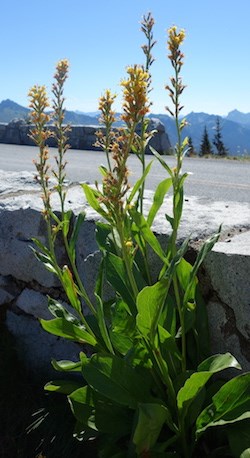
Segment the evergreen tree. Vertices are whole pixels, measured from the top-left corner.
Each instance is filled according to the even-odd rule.
[[[204,128],[204,132],[202,138],[200,149],[200,153],[199,154],[200,156],[209,155],[213,154],[212,146],[210,142],[206,126]]]
[[[217,153],[220,156],[226,156],[228,152],[228,150],[225,146],[222,139],[221,126],[220,119],[218,116],[216,120],[215,135],[213,141],[214,146],[216,147]]]
[[[195,148],[194,148],[192,139],[193,138],[189,137],[188,142],[188,149],[187,156],[192,156],[196,154]]]

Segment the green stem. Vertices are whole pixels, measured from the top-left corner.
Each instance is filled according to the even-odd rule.
[[[110,138],[110,134],[111,126],[106,126],[106,132],[105,147],[105,151],[108,165],[109,169],[109,172],[111,172],[111,164],[109,156],[109,152]]]
[[[74,276],[82,296],[94,316],[96,316],[96,310],[89,297],[85,289],[81,280],[75,263],[71,255],[67,238],[64,234],[64,243],[66,250]]]
[[[159,347],[157,350],[154,345],[153,348],[153,354],[163,378],[164,381],[168,390],[168,394],[173,406],[177,413],[176,395],[172,381],[165,363],[159,350]]]
[[[179,417],[178,424],[180,433],[180,437],[182,445],[182,449],[184,457],[184,458],[188,458],[190,457],[188,449],[188,445],[187,442],[185,429],[184,420],[180,419],[180,415]]]
[[[54,248],[54,244],[52,234],[50,218],[47,221],[47,227],[48,241],[49,249],[53,264],[53,266],[55,269],[60,282],[63,287],[66,294],[67,294],[66,288],[64,287],[64,283],[63,278],[60,267],[58,265],[56,256]],[[96,337],[96,336],[88,324],[82,312],[78,312],[79,316],[81,319],[87,331],[94,337]]]
[[[177,306],[180,322],[181,330],[181,334],[182,354],[182,371],[185,372],[186,370],[186,343],[185,326],[185,322],[183,310],[181,305],[180,294],[179,295],[178,279],[176,273],[173,278],[173,283],[175,295]]]
[[[181,136],[181,132],[179,120],[179,91],[178,87],[179,81],[179,71],[176,63],[174,66],[175,72],[175,120],[177,135],[177,143],[176,147],[177,159],[177,165],[173,180],[173,231],[171,241],[171,251],[172,259],[176,254],[176,245],[178,230],[179,222],[182,216],[177,214],[177,208],[176,199],[180,191],[179,184],[179,177],[181,169],[182,163],[182,155]],[[177,307],[180,321],[181,331],[182,353],[182,371],[184,372],[186,369],[186,347],[185,324],[185,320],[184,311],[181,302],[178,279],[175,272],[173,279],[173,284]]]
[[[128,276],[129,282],[131,286],[135,300],[137,296],[139,291],[138,290],[136,282],[132,270],[133,262],[133,260],[131,264],[131,260],[128,254],[127,248],[125,244],[124,235],[123,225],[121,221],[117,221],[117,229],[119,236],[121,244],[122,254],[122,256]]]

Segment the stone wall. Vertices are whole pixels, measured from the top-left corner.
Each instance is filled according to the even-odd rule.
[[[76,360],[80,349],[78,345],[50,335],[41,329],[38,318],[50,318],[47,308],[47,294],[64,302],[65,298],[56,278],[36,259],[31,249],[33,236],[45,241],[45,227],[41,212],[42,207],[40,193],[31,173],[9,173],[0,171],[1,192],[0,207],[0,316],[15,338],[16,347],[30,370],[50,377],[53,372],[50,366],[50,358]],[[249,281],[250,267],[250,205],[220,202],[209,202],[193,197],[185,200],[183,218],[179,236],[180,242],[191,233],[189,256],[193,257],[204,239],[218,230],[219,225],[223,222],[223,231],[221,239],[207,257],[200,272],[202,287],[207,303],[213,353],[230,351],[238,358],[244,370],[250,370],[250,285]],[[69,185],[66,202],[76,215],[81,211],[86,211],[86,220],[81,229],[77,245],[77,261],[80,275],[89,291],[93,291],[94,280],[100,258],[95,241],[95,221],[97,217],[91,208],[87,205],[80,185]],[[171,199],[166,199],[162,209],[155,222],[153,229],[162,242],[166,242],[169,232],[169,227],[164,215],[170,212]],[[151,203],[152,192],[146,192],[145,207]],[[59,245],[58,253],[62,263],[65,262],[63,251]],[[53,208],[59,208],[56,196],[52,196]]]
[[[27,124],[22,120],[14,120],[7,124],[0,123],[0,143],[27,145],[34,145],[33,141],[29,136],[31,125]],[[93,150],[95,149],[94,144],[96,140],[96,129],[100,130],[100,126],[81,126],[76,125],[71,127],[71,130],[68,134],[70,144],[72,149]],[[149,144],[157,150],[161,154],[167,153],[171,147],[171,145],[163,123],[156,118],[152,118],[150,121],[149,128],[156,131],[154,137],[150,140]],[[56,146],[56,140],[52,137],[47,142],[49,146]],[[150,154],[150,150],[148,146],[146,153]],[[50,126],[50,130],[54,130],[53,126]]]

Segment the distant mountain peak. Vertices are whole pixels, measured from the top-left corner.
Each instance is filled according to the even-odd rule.
[[[14,119],[26,119],[30,110],[29,109],[24,107],[9,99],[6,99],[1,102],[0,103],[0,122],[8,123]]]
[[[236,109],[233,110],[228,113],[228,114],[226,118],[229,120],[236,122],[240,124],[246,125],[250,125],[250,113],[243,113]]]
[[[3,108],[4,107],[18,107],[24,110],[28,110],[28,109],[24,107],[9,99],[5,99],[0,102],[0,106]]]
[[[231,110],[228,114],[228,116],[232,114],[236,114],[241,113],[242,114],[239,110],[235,109],[233,110]]]

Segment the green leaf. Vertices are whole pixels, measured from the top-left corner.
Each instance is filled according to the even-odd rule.
[[[150,145],[149,146],[149,147],[151,151],[161,164],[168,172],[171,177],[173,177],[173,172],[170,167],[166,164],[162,156]]]
[[[176,224],[178,228],[182,215],[183,203],[183,188],[181,187],[180,186],[178,190],[174,195],[174,200],[175,216]]]
[[[109,436],[114,437],[115,435],[115,440],[130,434],[131,430],[131,426],[133,423],[133,418],[134,412],[131,410],[123,406],[119,406],[111,402],[106,398],[99,397],[95,402],[95,423],[97,430],[103,433],[109,434]]]
[[[234,423],[235,424],[228,425],[227,430],[228,441],[229,441],[231,451],[233,452],[233,456],[241,457],[245,455],[246,458],[250,458],[250,451],[249,447],[250,443],[250,419],[246,419],[246,420]]]
[[[63,214],[63,220],[61,221],[62,229],[64,236],[67,237],[70,225],[70,222],[72,214],[72,210],[69,210]]]
[[[40,240],[36,238],[33,238],[31,239],[40,250],[45,254],[49,256],[50,255],[50,251],[49,250]],[[31,249],[35,252],[37,251],[33,248],[35,247],[31,247]]]
[[[168,178],[159,183],[154,194],[153,203],[151,207],[147,218],[147,222],[149,226],[150,228],[158,211],[162,205],[164,200],[165,196],[172,184],[172,178]]]
[[[150,393],[151,379],[150,373],[139,368],[132,368],[127,364],[125,359],[112,355],[104,356],[97,354],[83,364],[82,371],[84,378],[93,389],[102,395],[119,404],[127,406],[133,409],[137,407],[138,402],[150,401],[151,397]]]
[[[195,314],[194,333],[193,333],[195,341],[195,347],[196,353],[195,362],[196,362],[194,367],[196,367],[197,363],[205,359],[211,354],[210,345],[209,327],[208,322],[207,309],[206,304],[203,298],[198,284],[196,288],[196,296],[195,301],[197,305],[196,307]]]
[[[134,221],[140,232],[140,233],[146,241],[164,263],[168,261],[167,260],[159,242],[157,238],[151,230],[149,225],[142,214],[138,212],[134,207],[130,211],[131,216]]]
[[[167,214],[165,214],[165,216],[167,220],[170,224],[173,229],[174,223],[174,218],[170,216]]]
[[[52,359],[51,362],[52,365],[55,370],[63,372],[69,372],[67,371],[77,372],[81,371],[81,367],[82,365],[81,361],[74,362],[69,360],[62,360],[58,361],[54,359]]]
[[[92,429],[96,430],[94,414],[94,404],[93,393],[92,389],[88,386],[84,386],[72,392],[68,397],[71,409],[76,419],[81,423],[86,425]]]
[[[53,261],[49,253],[48,255],[39,252],[37,251],[32,247],[31,248],[32,250],[35,255],[36,258],[43,263],[44,267],[49,271],[58,276],[58,273],[56,269]]]
[[[135,195],[139,190],[144,182],[151,168],[153,161],[151,161],[146,167],[144,172],[141,177],[135,184],[127,200],[127,204],[130,204],[132,201]]]
[[[125,355],[130,349],[132,347],[135,335],[135,318],[131,314],[126,303],[122,300],[118,300],[114,305],[111,310],[112,314],[111,316],[112,322],[112,327],[110,335],[111,339],[114,346],[121,354]]]
[[[99,168],[99,170],[102,175],[102,176],[106,176],[108,174],[108,170],[107,169],[104,165],[100,165]]]
[[[110,224],[105,223],[101,222],[97,222],[95,226],[96,226],[96,241],[100,250],[103,251],[109,250],[111,241],[108,237],[111,232],[112,228]]]
[[[240,458],[250,458],[250,448],[245,449],[242,453],[241,452]]]
[[[184,292],[185,292],[184,301],[185,306],[192,309],[191,304],[195,305],[196,287],[198,283],[198,280],[196,276],[192,277],[192,281],[190,283],[190,278],[192,270],[192,267],[190,263],[188,263],[183,257],[177,267],[177,274],[179,282]]]
[[[130,310],[134,315],[136,312],[136,307],[134,299],[131,293],[131,289],[127,281],[127,273],[122,259],[112,253],[108,253],[105,257],[106,276],[107,280],[113,287],[115,291],[117,291],[128,305]]]
[[[188,238],[186,239],[185,239],[181,246],[174,257],[171,261],[170,265],[168,267],[164,276],[169,278],[169,280],[171,280],[176,271],[178,264],[180,263],[188,248],[189,242],[190,239]]]
[[[44,389],[47,391],[54,392],[62,393],[63,394],[67,394],[67,395],[71,393],[77,389],[82,385],[80,382],[69,380],[55,380],[50,382],[49,382],[45,385]]]
[[[192,293],[194,286],[197,282],[196,277],[198,270],[206,256],[212,249],[215,244],[218,240],[220,236],[221,229],[221,225],[218,232],[218,233],[209,238],[203,245],[197,256],[196,260],[192,269],[190,273],[190,279],[188,285],[187,285],[184,297],[184,304],[187,304],[189,300],[189,297],[192,297]]]
[[[69,246],[70,252],[74,262],[75,262],[75,249],[81,226],[82,226],[84,220],[86,215],[82,212],[80,213],[79,213],[75,221],[73,229],[72,234],[69,241]]]
[[[182,186],[183,188],[184,182],[189,175],[189,173],[184,173],[180,178],[179,185],[181,188]]]
[[[48,307],[51,314],[57,318],[63,318],[68,321],[71,322],[76,325],[80,325],[81,323],[78,318],[77,318],[64,307],[64,306],[54,299],[50,297],[48,297]]]
[[[133,438],[133,442],[136,446],[136,451],[138,455],[144,454],[152,448],[156,443],[162,428],[165,422],[169,424],[173,424],[170,412],[166,406],[160,404],[148,403],[141,404],[139,406],[138,420],[136,426]]]
[[[168,294],[165,303],[164,309],[163,309],[161,318],[158,324],[162,325],[174,338],[176,335],[176,306],[175,302],[169,292]]]
[[[237,360],[229,353],[211,356],[207,359],[201,363],[198,367],[198,372],[196,372],[189,377],[182,388],[179,391],[177,395],[177,405],[183,419],[186,415],[189,407],[196,397],[204,387],[213,374],[228,368],[240,368]]]
[[[169,287],[169,282],[167,279],[163,279],[158,282],[152,286],[148,286],[139,292],[136,303],[137,307],[138,313],[136,320],[137,326],[139,330],[143,336],[148,337],[151,332],[156,330],[161,314],[168,291]]]
[[[149,369],[152,369],[153,364],[150,358],[149,352],[145,344],[145,340],[141,339],[135,339],[133,343],[133,345],[129,351],[126,355],[125,358],[128,364],[134,367],[138,366]]]
[[[57,318],[55,319],[46,321],[46,320],[41,319],[40,322],[44,330],[59,337],[63,337],[76,342],[90,344],[88,345],[95,346],[97,343],[95,337],[90,334],[85,330],[62,318]]]
[[[224,354],[219,354],[211,356],[201,363],[199,364],[198,368],[198,372],[207,371],[213,373],[215,373],[223,370],[229,368],[235,368],[240,370],[241,368],[240,364],[238,362],[235,357],[228,352]]]
[[[201,413],[197,420],[196,427],[196,433],[197,437],[209,427],[231,424],[240,421],[250,418],[250,373],[246,373],[234,378],[221,387],[221,389],[213,396],[211,404],[205,409]]]
[[[78,289],[73,279],[72,273],[71,272],[68,267],[68,266],[65,265],[62,270],[62,283],[70,303],[75,310],[79,313],[81,313],[81,303],[78,297]]]
[[[109,215],[101,206],[98,200],[99,197],[101,197],[101,193],[93,189],[85,183],[81,184],[81,185],[85,193],[86,198],[90,206],[98,213],[107,220],[109,220]]]
[[[176,339],[165,329],[159,325],[158,328],[158,334],[161,352],[162,356],[167,363],[169,369],[173,376],[181,371],[181,363],[182,357],[180,352],[176,343]]]
[[[96,303],[97,319],[101,335],[105,344],[107,349],[110,353],[114,353],[114,352],[106,324],[104,314],[103,303],[101,297],[97,294],[95,294],[96,299]]]

